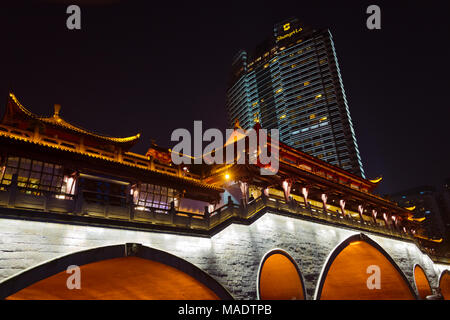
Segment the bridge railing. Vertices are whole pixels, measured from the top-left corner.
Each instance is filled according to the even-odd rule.
[[[349,215],[345,215],[308,204],[301,203],[294,201],[286,202],[283,198],[262,196],[252,200],[248,203],[239,205],[232,202],[230,197],[225,205],[211,212],[206,211],[202,214],[172,209],[148,208],[139,207],[131,203],[122,206],[118,205],[104,204],[93,202],[83,199],[82,194],[74,195],[62,195],[49,192],[34,193],[29,190],[17,187],[17,182],[13,181],[6,190],[0,191],[0,206],[63,214],[95,217],[100,218],[170,226],[187,229],[209,230],[229,219],[235,217],[246,220],[251,218],[265,208],[269,208],[276,212],[336,224],[355,229],[360,229],[404,239],[414,239],[412,235],[397,229],[392,225],[378,225],[373,222],[354,218]]]
[[[196,213],[179,210],[137,206],[131,202],[124,205],[116,205],[92,201],[83,198],[82,194],[74,195],[57,193],[48,191],[34,190],[18,187],[17,180],[13,179],[10,185],[2,187],[0,191],[0,207],[14,208],[28,210],[31,212],[45,212],[61,214],[84,216],[113,220],[130,221],[160,225],[174,226],[180,228],[208,230],[234,216],[241,216],[242,211],[239,205],[230,202],[210,213],[206,209],[203,214]]]
[[[304,203],[299,203],[294,200],[287,202],[282,198],[262,195],[262,196],[247,204],[246,216],[251,217],[264,207],[268,207],[280,212],[290,213],[294,215],[303,216],[315,220],[320,220],[328,222],[332,224],[337,224],[356,229],[360,229],[391,236],[399,238],[411,240],[414,239],[413,235],[397,228],[393,225],[386,225],[376,224],[372,221],[357,219],[350,215],[343,215],[342,213],[329,210],[309,204],[306,207]]]

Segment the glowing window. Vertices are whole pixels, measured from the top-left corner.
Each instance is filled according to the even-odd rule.
[[[170,188],[164,187],[157,185],[147,184],[143,183],[139,185],[139,192],[138,196],[133,200],[138,207],[138,209],[145,210],[149,211],[149,208],[155,208],[168,210],[170,207],[172,201],[176,209],[178,203],[176,191]]]
[[[49,191],[55,194],[59,194],[62,192],[63,182],[63,169],[61,165],[53,164],[25,158],[15,157],[9,156],[0,178],[0,190],[5,190],[6,186],[10,185],[14,174],[18,174],[18,186],[26,193],[36,195],[42,195],[42,191]]]

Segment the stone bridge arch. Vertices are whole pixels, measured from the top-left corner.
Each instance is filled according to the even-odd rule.
[[[439,287],[443,296],[444,299],[446,300],[450,300],[450,272],[449,270],[445,270],[440,274],[439,281]]]
[[[163,251],[133,243],[106,246],[75,252],[43,263],[39,265],[28,269],[0,283],[0,299],[160,299],[164,300],[181,299],[224,299],[228,300],[233,298],[229,292],[219,283],[205,272],[191,263],[172,254]],[[79,266],[81,271],[81,290],[69,290],[65,282],[71,275],[66,273],[67,267],[72,265]],[[123,284],[127,284],[125,292]]]
[[[258,268],[257,287],[257,298],[263,300],[304,300],[306,296],[304,281],[302,273],[295,261],[289,253],[281,249],[272,249],[264,255]]]
[[[426,299],[427,296],[432,294],[432,291],[430,282],[424,268],[419,264],[415,264],[413,268],[413,271],[414,277],[413,277],[416,290],[420,299]]]
[[[315,299],[329,299],[334,300],[349,299],[353,300],[386,299],[392,300],[409,299],[416,299],[417,295],[405,275],[395,262],[385,250],[373,240],[363,234],[357,234],[349,237],[338,245],[330,254],[326,260],[316,286]],[[378,285],[374,288],[370,289],[368,283],[375,284],[376,272],[380,275]]]

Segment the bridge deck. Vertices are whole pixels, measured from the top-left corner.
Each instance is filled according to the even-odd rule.
[[[359,230],[416,243],[422,248],[412,234],[403,231],[392,226],[386,226],[379,222],[357,219],[349,215],[343,215],[339,212],[334,212],[310,205],[306,207],[303,203],[294,202],[288,203],[282,198],[262,196],[251,201],[246,207],[230,202],[210,213],[200,214],[174,210],[151,209],[147,211],[138,210],[134,205],[119,207],[89,203],[81,198],[67,199],[58,199],[49,194],[45,196],[36,196],[23,193],[17,190],[0,191],[0,207],[4,207],[0,212],[1,217],[20,219],[46,221],[139,230],[171,232],[209,237],[224,229],[231,223],[250,224],[266,212],[274,213],[331,225],[336,225],[347,228]],[[433,260],[446,263],[450,262],[450,257],[432,257]],[[422,250],[431,256],[424,247]]]

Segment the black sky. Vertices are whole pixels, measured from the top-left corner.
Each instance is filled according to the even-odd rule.
[[[426,184],[438,186],[450,173],[449,123],[450,117],[449,42],[450,26],[448,1],[411,2],[405,1],[212,1],[205,2],[191,1],[178,2],[83,0],[85,1],[55,1],[2,2],[0,17],[1,52],[0,57],[0,94],[5,104],[8,91],[12,90],[23,104],[36,114],[51,114],[55,103],[62,104],[61,116],[87,129],[116,136],[129,136],[142,131],[143,137],[133,151],[144,154],[152,138],[160,145],[171,147],[170,136],[175,128],[193,128],[193,120],[203,120],[204,127],[226,128],[225,93],[232,57],[240,49],[251,49],[271,33],[273,24],[293,16],[316,28],[329,27],[333,34],[344,84],[366,175],[372,179],[381,174],[385,179],[377,192],[386,193]],[[71,31],[66,28],[66,6],[72,3],[81,4],[82,30]],[[371,4],[379,4],[382,14],[382,29],[373,31],[366,29],[366,7]]]

